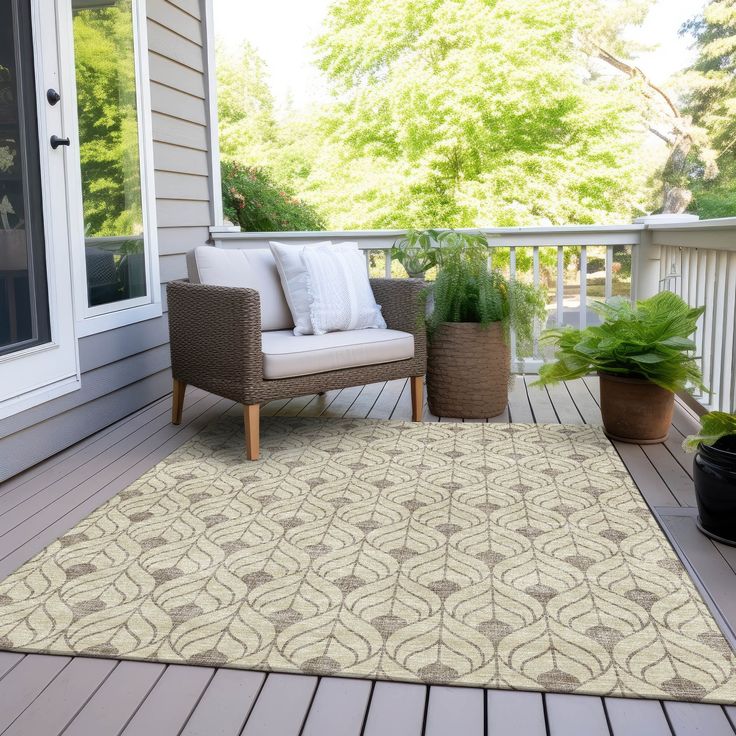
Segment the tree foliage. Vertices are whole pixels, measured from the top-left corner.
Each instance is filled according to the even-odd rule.
[[[351,226],[456,226],[607,222],[630,217],[637,180],[636,148],[643,135],[630,79],[605,77],[586,71],[587,53],[579,41],[582,32],[589,33],[591,17],[607,18],[606,3],[584,0],[464,0],[337,0],[329,11],[325,31],[317,41],[319,63],[337,93],[323,118],[321,130],[330,142],[331,152],[359,203],[353,212]]]
[[[690,176],[694,199],[691,209],[704,217],[736,216],[736,0],[711,0],[705,7],[702,15],[688,22],[681,31],[694,37],[698,57],[683,79],[687,87],[686,107],[696,124],[707,130],[714,153],[709,171],[708,166],[694,166]]]
[[[267,171],[261,168],[244,166],[239,163],[225,160],[222,164],[222,186],[224,215],[232,222],[240,225],[243,230],[253,232],[294,231],[311,231],[324,229],[325,224],[315,209],[311,206],[296,198],[291,191],[278,185],[272,178]]]

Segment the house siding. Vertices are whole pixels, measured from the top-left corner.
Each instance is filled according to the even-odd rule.
[[[158,226],[159,262],[164,316],[79,339],[82,389],[0,421],[0,481],[11,477],[170,392],[168,333],[164,283],[186,275],[185,252],[208,241],[210,225],[215,223],[211,185],[212,160],[209,134],[205,0],[147,0],[149,62],[156,203]]]

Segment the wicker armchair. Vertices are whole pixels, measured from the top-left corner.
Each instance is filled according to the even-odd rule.
[[[259,459],[259,405],[274,399],[289,398],[375,382],[411,377],[412,421],[421,421],[423,406],[423,378],[426,368],[426,337],[422,319],[420,293],[424,284],[418,280],[371,279],[371,286],[389,329],[409,333],[413,338],[413,357],[393,361],[275,379],[264,378],[264,361],[261,325],[261,308],[259,292],[255,289],[207,285],[180,281],[172,281],[167,285],[172,372],[174,388],[172,423],[180,423],[185,389],[189,384],[243,404],[247,456],[249,460]],[[311,337],[296,338],[305,341]]]

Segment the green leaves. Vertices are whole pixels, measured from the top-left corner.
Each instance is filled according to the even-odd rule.
[[[569,328],[546,330],[540,341],[555,348],[554,362],[542,366],[537,384],[549,384],[581,377],[594,372],[603,372],[645,378],[668,390],[679,391],[691,385],[703,388],[701,372],[691,352],[696,346],[689,336],[694,332],[704,308],[691,308],[677,295],[666,291],[632,305],[627,299],[615,298],[605,303],[598,302],[591,306],[603,319],[603,324],[580,330]]]
[[[434,240],[440,245],[435,251],[439,269],[432,291],[434,302],[433,314],[428,318],[429,335],[441,322],[474,322],[487,325],[493,322],[502,322],[507,332],[513,328],[517,343],[517,354],[521,356],[530,354],[536,325],[547,319],[543,291],[530,285],[517,281],[508,281],[500,272],[489,268],[490,251],[484,236],[453,231],[434,232]]]
[[[736,436],[736,414],[730,414],[723,412],[711,412],[701,417],[701,430],[698,434],[689,436],[683,441],[683,446],[686,450],[693,451],[697,449],[700,444],[711,445],[724,437],[733,435]]]

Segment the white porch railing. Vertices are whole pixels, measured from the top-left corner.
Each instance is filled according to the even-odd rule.
[[[647,217],[641,223],[621,226],[585,226],[481,229],[491,244],[493,263],[511,277],[525,280],[543,286],[547,295],[549,325],[566,324],[583,327],[598,320],[590,308],[590,302],[616,295],[644,299],[665,288],[675,291],[693,305],[705,304],[707,310],[696,335],[699,356],[710,393],[696,397],[706,409],[733,410],[736,399],[736,343],[734,339],[736,312],[736,219],[681,223],[662,222]],[[390,249],[404,231],[375,231],[251,233],[227,232],[218,229],[211,234],[216,246],[226,248],[264,248],[270,239],[299,244],[317,240],[354,241],[364,251],[370,276],[402,277],[406,275],[400,264],[391,261]],[[534,356],[521,361],[511,346],[516,371],[535,372],[543,358],[536,347]]]
[[[631,296],[637,266],[635,253],[644,225],[622,226],[579,226],[567,227],[482,229],[492,248],[492,262],[509,276],[542,285],[547,293],[548,309],[548,325],[567,324],[584,327],[597,318],[589,309],[590,301],[607,298],[615,294]],[[213,240],[218,247],[257,248],[268,247],[269,239],[298,244],[317,240],[354,241],[364,251],[369,275],[398,278],[407,276],[400,264],[392,261],[390,252],[394,243],[405,231],[298,232],[260,233],[213,232]],[[533,356],[523,361],[517,360],[513,344],[512,350],[515,369],[533,373],[541,363],[541,356],[536,348]]]
[[[695,338],[698,355],[708,392],[698,393],[694,396],[707,410],[736,411],[736,218],[672,225],[650,225],[648,234],[652,247],[659,250],[659,290],[667,289],[678,294],[692,306],[705,306],[706,310],[699,322]]]

